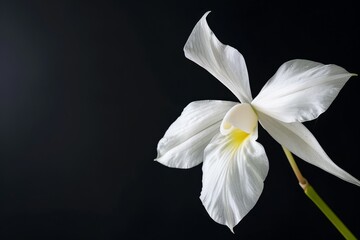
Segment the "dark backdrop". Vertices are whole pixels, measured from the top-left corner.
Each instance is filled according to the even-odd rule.
[[[302,192],[279,145],[261,128],[259,139],[266,149],[270,164],[270,168],[263,193],[254,209],[235,228],[235,236],[224,226],[217,224],[208,216],[199,199],[201,188],[201,165],[189,170],[170,169],[154,161],[157,142],[190,101],[205,99],[236,100],[234,96],[210,74],[185,57],[182,49],[194,25],[206,11],[212,10],[207,21],[221,41],[238,49],[245,56],[254,97],[283,62],[296,58],[301,58],[340,65],[351,72],[360,73],[358,11],[354,1],[289,1],[281,4],[270,1],[154,1],[145,2],[133,1],[0,1],[0,239],[273,239],[342,239],[340,234]],[[353,77],[345,86],[330,108],[315,121],[306,123],[331,158],[342,168],[360,179],[358,117],[359,77]],[[360,188],[345,182],[319,169],[299,160],[299,166],[318,192],[356,235],[360,237]]]

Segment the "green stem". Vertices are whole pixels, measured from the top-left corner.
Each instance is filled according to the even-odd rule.
[[[323,213],[337,229],[342,235],[345,239],[350,240],[355,240],[357,239],[344,224],[329,207],[321,198],[316,192],[313,188],[308,182],[302,175],[296,163],[292,154],[289,150],[284,147],[283,148],[285,154],[288,159],[291,166],[298,180],[300,185],[304,190],[305,193],[315,204]]]
[[[305,193],[318,207],[326,216],[338,230],[344,237],[346,239],[348,239],[355,240],[356,238],[344,224],[329,207],[321,198],[316,192],[311,185],[308,185],[305,189]]]

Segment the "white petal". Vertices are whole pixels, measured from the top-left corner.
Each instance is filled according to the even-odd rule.
[[[206,146],[214,135],[219,132],[219,129],[222,119],[228,110],[238,103],[225,101],[205,101],[196,101],[189,104],[183,111],[180,117],[169,127],[164,136],[159,142],[157,147],[158,155],[155,160],[169,167],[180,168],[190,168],[197,165],[203,161],[203,152]]]
[[[223,135],[227,135],[229,133],[235,128],[239,129],[247,133],[250,133],[254,131],[255,127],[257,127],[257,125],[258,119],[256,114],[250,104],[244,103],[242,104],[238,104],[236,105],[228,111],[223,119],[223,120],[220,127],[220,131]]]
[[[258,114],[261,124],[277,142],[284,146],[300,158],[311,164],[312,164],[346,181],[354,184],[360,186],[360,181],[355,178],[345,171],[336,165],[329,157],[322,148],[316,139],[310,131],[301,123],[296,122],[292,123],[285,123],[277,120],[259,112]]]
[[[248,74],[244,58],[237,50],[227,45],[223,45],[216,37],[206,22],[206,17],[209,13],[208,11],[195,26],[184,47],[185,56],[207,70],[221,82],[243,103],[247,103],[251,102],[252,98],[249,83]]]
[[[305,60],[293,60],[285,63],[280,67],[276,73],[267,83],[252,103],[255,108],[270,116],[284,122],[293,122],[297,121],[302,122],[312,120],[316,118],[327,109],[336,97],[349,78],[354,75],[349,73],[344,69],[335,65],[325,65],[316,62]]]
[[[227,135],[217,134],[207,147],[206,146],[203,167],[203,186],[200,198],[207,211],[214,221],[227,226],[233,231],[233,227],[237,225],[242,218],[253,208],[262,193],[264,180],[268,172],[269,165],[265,151],[261,144],[255,141],[257,136],[248,137],[242,144],[238,145],[232,141],[231,134]]]

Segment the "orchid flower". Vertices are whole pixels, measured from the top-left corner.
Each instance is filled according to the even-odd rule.
[[[280,144],[298,157],[348,182],[360,186],[360,181],[355,178],[335,164],[324,151],[314,136],[302,123],[315,119],[328,108],[350,77],[355,75],[336,65],[324,65],[314,61],[296,59],[284,63],[270,79],[254,99],[251,94],[247,69],[243,56],[235,49],[220,42],[209,27],[206,20],[208,11],[195,26],[184,47],[185,56],[205,69],[227,87],[237,98],[240,102],[222,101],[212,100],[191,102],[183,111],[178,119],[169,127],[164,136],[159,142],[157,147],[158,155],[155,160],[169,167],[187,169],[202,163],[203,176],[202,181],[201,201],[208,213],[214,221],[229,227],[231,231],[255,205],[261,195],[269,167],[268,158],[262,145],[257,141],[258,135],[258,123]]]

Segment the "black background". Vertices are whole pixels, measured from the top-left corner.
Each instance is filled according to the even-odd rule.
[[[199,199],[201,188],[201,165],[189,170],[170,169],[154,161],[157,143],[168,127],[179,115],[184,107],[192,101],[204,99],[236,100],[229,90],[203,69],[186,58],[183,53],[183,46],[196,23],[207,10],[212,11],[208,18],[209,25],[221,41],[236,48],[245,56],[254,97],[282,63],[290,59],[301,58],[340,65],[351,72],[360,74],[359,55],[359,12],[354,1],[290,1],[283,3],[268,1],[156,1],[102,1],[1,1],[0,10],[0,239],[7,239],[284,239],[342,239],[341,235],[302,192],[280,147],[263,129],[259,130],[259,140],[265,147],[270,163],[270,168],[263,193],[254,209],[235,227],[235,235],[225,226],[217,224],[208,216]],[[330,157],[341,167],[360,179],[359,156],[359,122],[358,117],[359,77],[352,77],[328,110],[315,121],[306,123]],[[360,236],[360,189],[300,160],[298,164],[309,181],[355,235]]]

